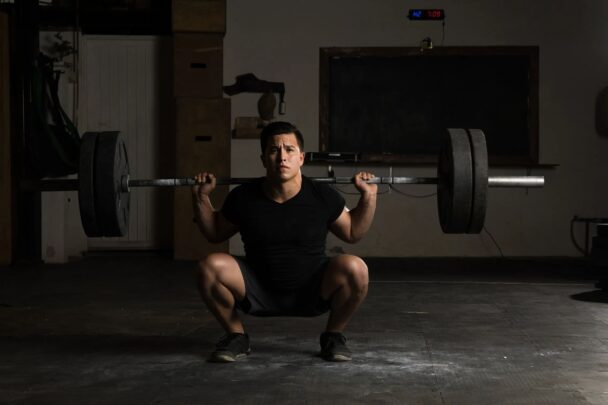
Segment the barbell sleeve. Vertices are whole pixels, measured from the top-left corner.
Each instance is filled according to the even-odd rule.
[[[545,183],[544,176],[492,176],[488,178],[488,187],[507,188],[539,188],[543,187]]]

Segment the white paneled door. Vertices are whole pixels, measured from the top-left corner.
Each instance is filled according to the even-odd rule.
[[[80,45],[80,79],[79,104],[80,127],[82,131],[120,131],[127,145],[131,178],[151,178],[158,177],[159,135],[159,69],[158,65],[161,39],[156,37],[96,36],[83,36]],[[88,238],[88,249],[153,249],[158,247],[159,236],[155,219],[157,210],[158,190],[146,188],[140,188],[130,193],[130,210],[129,231],[125,237],[113,238]]]

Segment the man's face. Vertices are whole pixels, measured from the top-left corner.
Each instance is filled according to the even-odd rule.
[[[278,180],[285,181],[289,180],[299,175],[300,169],[304,162],[304,152],[300,150],[297,140],[296,135],[292,133],[276,135],[270,138],[266,147],[265,153],[261,156],[262,162],[267,172],[267,177]]]

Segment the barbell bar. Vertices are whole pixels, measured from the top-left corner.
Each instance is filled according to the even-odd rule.
[[[544,186],[544,176],[496,176],[494,177],[488,177],[488,187],[505,188],[539,188]],[[175,178],[153,179],[129,179],[128,176],[121,180],[121,183],[123,191],[128,191],[133,187],[170,187],[191,186],[196,184],[195,178]],[[387,177],[374,177],[366,182],[370,184],[388,184],[386,185],[398,184],[419,185],[421,184],[434,185],[438,184],[438,177],[411,177],[389,176]],[[329,184],[353,184],[353,177],[308,177],[314,182]],[[258,179],[252,178],[216,178],[216,185],[235,185],[255,182]]]
[[[129,192],[130,188],[147,187],[170,187],[191,186],[196,184],[196,180],[192,178],[135,179],[131,179],[125,175],[121,180],[121,190]],[[544,176],[489,176],[488,181],[488,187],[503,188],[542,188],[545,183]],[[80,183],[78,179],[47,179],[43,180],[26,180],[21,183],[21,190],[40,191],[78,191]],[[413,177],[389,176],[387,177],[374,177],[366,182],[370,184],[380,184],[435,185],[439,182],[437,177]],[[314,182],[330,184],[353,184],[353,177],[308,177]],[[254,178],[216,178],[216,185],[234,185],[252,183],[257,180]]]
[[[131,187],[168,187],[191,186],[196,183],[194,178],[130,179],[128,159],[126,145],[118,132],[88,132],[82,135],[78,179],[53,179],[21,182],[22,189],[44,191],[59,191],[78,190],[80,217],[86,234],[90,237],[114,237],[126,235],[128,229]],[[445,233],[479,233],[484,227],[488,187],[526,188],[544,187],[544,176],[488,176],[487,152],[484,132],[476,129],[447,129],[442,140],[436,177],[376,177],[367,181],[374,184],[437,185],[437,196],[440,226]],[[352,177],[311,177],[311,181],[329,184],[352,184]],[[217,185],[228,185],[250,183],[259,180],[254,178],[217,178]]]

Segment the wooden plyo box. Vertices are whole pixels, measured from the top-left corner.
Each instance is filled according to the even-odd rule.
[[[175,34],[173,43],[174,63],[174,97],[222,98],[223,93],[223,40],[221,35],[215,34]]]
[[[218,177],[230,177],[230,164],[231,160],[230,141],[230,99],[213,99],[179,98],[176,102],[176,177],[192,177],[198,173],[205,171],[213,173]],[[194,215],[192,200],[192,193],[190,187],[179,187],[175,189],[174,202],[174,258],[180,260],[197,260],[213,252],[228,252],[229,245],[227,241],[219,244],[211,244],[204,238],[193,219]],[[218,186],[211,195],[211,199],[216,209],[220,209],[228,192],[228,186]]]
[[[234,123],[234,128],[232,132],[233,138],[250,139],[259,139],[262,130],[264,126],[264,122],[261,118],[257,117],[236,117]]]
[[[172,5],[172,32],[204,32],[225,33],[226,29],[226,0],[173,0]]]

